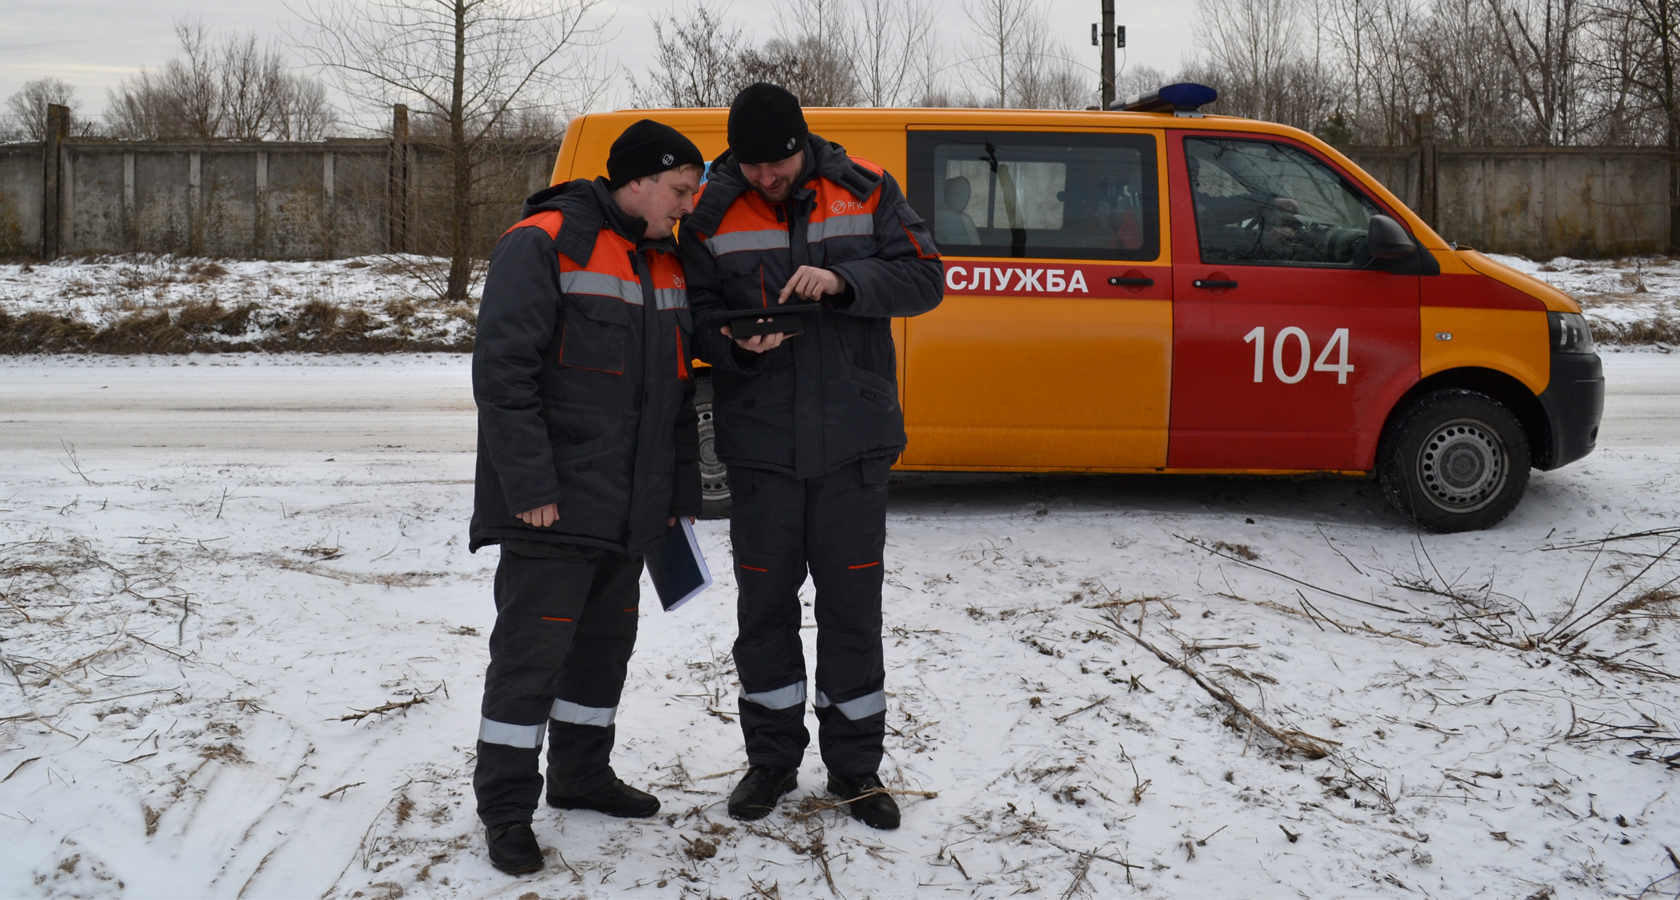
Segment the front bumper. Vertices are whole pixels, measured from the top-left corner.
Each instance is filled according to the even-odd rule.
[[[1597,354],[1552,353],[1550,361],[1549,386],[1538,396],[1547,416],[1550,430],[1550,446],[1545,458],[1536,460],[1536,467],[1545,470],[1555,469],[1586,456],[1596,445],[1603,406],[1605,385],[1601,359]]]

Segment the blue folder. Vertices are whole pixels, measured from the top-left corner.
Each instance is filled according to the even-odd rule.
[[[646,556],[646,568],[664,610],[673,611],[698,595],[713,584],[713,579],[699,546],[692,526],[686,518],[678,517],[677,523],[669,527],[660,546]]]

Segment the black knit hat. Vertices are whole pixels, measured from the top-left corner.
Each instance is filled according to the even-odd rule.
[[[639,178],[660,173],[684,165],[704,166],[705,160],[697,146],[675,129],[650,119],[642,119],[628,127],[611,145],[607,166],[610,185],[615,189]]]
[[[764,82],[756,82],[741,90],[731,104],[727,128],[729,148],[739,163],[763,163],[779,161],[794,155],[807,143],[809,132],[797,97],[782,87]]]

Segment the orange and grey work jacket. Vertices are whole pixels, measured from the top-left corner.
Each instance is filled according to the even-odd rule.
[[[713,164],[694,211],[679,229],[679,243],[696,318],[695,349],[712,368],[717,456],[729,465],[774,470],[810,479],[861,458],[896,457],[906,441],[896,384],[896,358],[890,320],[934,309],[943,297],[942,264],[929,232],[890,174],[865,160],[849,157],[840,146],[812,136],[806,148],[805,164],[787,201],[772,205],[751,187],[728,151]],[[715,312],[777,305],[780,292],[797,269],[808,264],[838,273],[845,293],[822,298],[822,311],[805,323],[805,332],[762,355],[739,350],[711,320]]]
[[[603,182],[581,179],[540,191],[525,202],[525,218],[503,235],[492,256],[477,324],[472,381],[479,411],[478,458],[470,548],[507,539],[586,544],[637,556],[649,552],[664,535],[668,516],[699,514],[700,500],[690,360],[692,324],[682,267],[671,239],[645,240],[645,223],[620,211]],[[526,526],[516,515],[556,502],[559,521],[543,530]]]

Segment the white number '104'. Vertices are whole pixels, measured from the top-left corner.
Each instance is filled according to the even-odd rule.
[[[1309,338],[1302,328],[1290,326],[1279,331],[1272,346],[1271,360],[1274,376],[1283,383],[1294,384],[1303,380],[1308,372],[1309,360],[1313,360]],[[1349,340],[1347,328],[1338,328],[1331,334],[1329,342],[1311,364],[1311,371],[1337,373],[1337,383],[1346,385],[1348,375],[1355,367],[1349,363]],[[1254,343],[1253,382],[1260,383],[1264,380],[1266,328],[1258,325],[1244,336],[1244,343]],[[1333,352],[1337,354],[1337,361],[1332,364],[1329,360]],[[1292,354],[1298,344],[1298,357]]]

